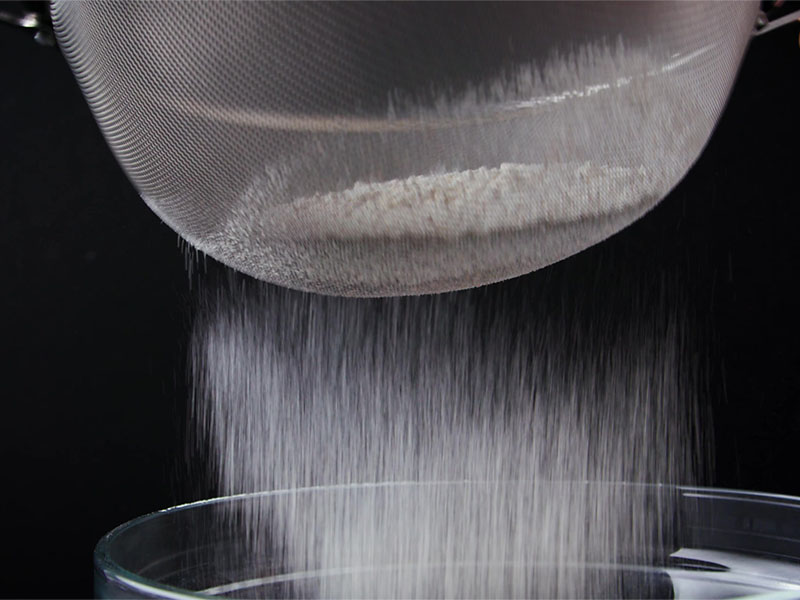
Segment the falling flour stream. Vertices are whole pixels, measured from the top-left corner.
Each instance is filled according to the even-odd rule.
[[[703,458],[689,336],[679,295],[663,282],[646,292],[649,280],[625,287],[601,280],[589,293],[581,281],[554,285],[546,275],[450,294],[364,300],[315,295],[235,278],[202,287],[192,346],[195,421],[211,460],[211,472],[221,494],[317,487],[316,493],[288,494],[266,506],[255,503],[228,516],[244,526],[243,554],[272,560],[268,575],[287,576],[287,596],[345,598],[606,597],[623,594],[624,583],[577,566],[620,562],[657,563],[668,527],[659,521],[668,507],[649,505],[630,483],[694,484]],[[477,89],[437,108],[417,109],[397,99],[381,122],[288,121],[278,115],[225,113],[243,127],[287,127],[301,148],[283,164],[269,164],[250,181],[220,227],[195,245],[262,279],[339,295],[379,296],[463,288],[531,271],[604,239],[648,211],[680,179],[700,151],[716,115],[704,98],[692,95],[695,72],[685,66],[710,51],[705,47],[686,57],[625,47],[593,46],[550,60],[542,71],[524,67],[482,95]],[[427,142],[389,156],[377,176],[318,191],[301,189],[345,150],[349,165],[374,160],[370,148],[388,152],[390,136],[411,135],[414,123],[426,125]],[[434,166],[442,148],[460,148],[462,160]],[[487,162],[485,151],[494,156],[517,156],[522,160]],[[326,135],[306,141],[310,125]],[[353,485],[353,493],[332,492],[336,485]],[[215,592],[237,592],[236,582]]]
[[[620,583],[591,576],[574,565],[657,558],[660,506],[645,505],[634,489],[583,482],[691,483],[697,474],[698,432],[689,333],[676,292],[663,283],[647,291],[595,284],[597,294],[574,294],[578,287],[536,278],[446,295],[363,300],[319,296],[232,278],[204,288],[192,345],[196,419],[211,456],[215,480],[222,494],[316,486],[397,482],[393,488],[364,488],[357,494],[318,493],[295,496],[230,516],[245,524],[247,552],[276,560],[284,573],[305,573],[287,593],[303,597],[367,598],[582,597],[618,595]],[[406,482],[453,482],[419,487]],[[535,573],[521,565],[549,565]],[[311,577],[318,572],[337,573],[336,577]]]

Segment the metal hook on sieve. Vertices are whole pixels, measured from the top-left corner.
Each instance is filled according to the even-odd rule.
[[[772,7],[762,8],[757,17],[753,35],[758,36],[774,30],[793,22],[800,22],[800,9],[786,13],[783,0],[778,0],[772,3]]]
[[[53,31],[52,21],[49,12],[49,2],[31,1],[29,2],[14,2],[4,3],[0,13],[0,22],[15,27],[35,30],[34,40],[43,46],[55,46],[55,37]]]

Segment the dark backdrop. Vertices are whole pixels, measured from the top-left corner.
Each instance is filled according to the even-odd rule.
[[[0,33],[0,366],[2,372],[0,558],[0,593],[7,596],[90,596],[92,546],[104,532],[132,517],[207,493],[201,484],[187,481],[184,448],[186,390],[184,366],[192,296],[177,236],[146,208],[111,156],[66,65],[56,49],[36,46],[26,33],[2,29]],[[798,254],[796,229],[799,221],[800,59],[797,25],[753,41],[727,109],[704,155],[677,189],[651,214],[604,244],[547,270],[550,276],[590,272],[612,255],[616,271],[677,272],[704,330],[710,381],[703,401],[713,407],[716,451],[715,484],[800,495],[797,460],[800,429],[797,298],[794,277]]]

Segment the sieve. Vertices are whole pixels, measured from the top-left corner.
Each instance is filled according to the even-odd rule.
[[[647,212],[677,184],[701,153],[723,109],[758,16],[756,2],[532,3],[58,2],[51,9],[56,36],[101,129],[122,167],[152,210],[194,248],[253,277],[300,290],[347,296],[378,296],[432,293],[478,286],[524,274],[570,256],[610,236]]]

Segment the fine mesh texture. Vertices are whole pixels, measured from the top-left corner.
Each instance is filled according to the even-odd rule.
[[[475,286],[523,274],[568,256],[604,239],[645,213],[680,180],[701,152],[723,108],[752,29],[758,3],[476,3],[56,2],[51,7],[58,40],[114,153],[149,206],[194,247],[243,272],[288,287],[336,295],[371,296],[429,293]]]

